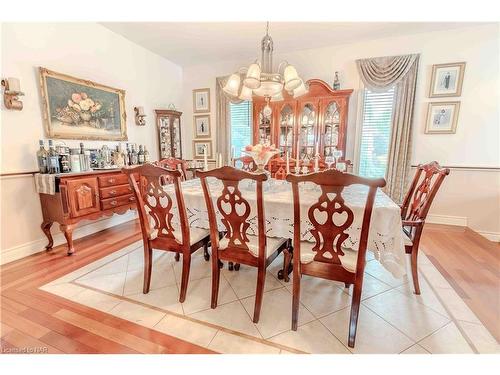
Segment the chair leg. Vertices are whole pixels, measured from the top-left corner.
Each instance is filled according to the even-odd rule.
[[[151,280],[152,266],[152,249],[148,242],[147,241],[144,245],[144,272],[143,293],[145,294],[149,293]]]
[[[258,269],[257,283],[256,292],[256,296],[254,310],[254,314],[253,321],[254,323],[258,323],[260,317],[260,313],[262,304],[264,288],[265,284],[266,269],[265,269],[264,265],[260,265]]]
[[[183,263],[181,281],[181,286],[179,302],[183,303],[185,300],[187,292],[190,269],[191,257],[190,251],[185,251],[183,254],[183,260],[182,258]]]
[[[352,301],[351,309],[349,330],[348,345],[349,347],[354,348],[359,312],[361,296],[362,288],[362,280],[358,280],[355,282],[354,287]]]
[[[219,287],[220,273],[220,269],[223,267],[220,267],[220,263],[221,263],[218,258],[217,250],[212,250],[212,285],[211,308],[215,309],[217,306]]]
[[[412,277],[414,286],[414,290],[416,295],[420,295],[420,291],[418,275],[418,266],[417,262],[418,250],[418,246],[417,248],[413,247],[411,254],[411,265]]]
[[[289,282],[289,270],[292,257],[292,255],[288,248],[283,251],[284,256],[284,260],[283,264],[282,275],[285,282]]]
[[[203,246],[204,253],[204,257],[205,261],[209,261],[210,259],[210,255],[208,251],[208,243],[205,243]]]
[[[293,272],[293,288],[292,311],[292,330],[297,331],[298,323],[299,304],[300,300],[300,288],[301,276],[299,272],[299,267],[295,264]]]

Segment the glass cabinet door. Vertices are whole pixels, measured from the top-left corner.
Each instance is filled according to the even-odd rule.
[[[323,155],[327,156],[332,154],[334,148],[338,148],[339,135],[339,131],[340,117],[339,108],[336,102],[332,101],[327,105],[324,116],[323,137]]]
[[[159,118],[160,152],[161,158],[167,158],[173,156],[171,152],[172,148],[171,141],[171,135],[170,118],[167,116],[163,116]]]
[[[316,119],[317,114],[316,109],[312,104],[306,104],[303,108],[300,115],[299,138],[300,146],[299,156],[301,159],[307,156],[310,160],[314,155],[315,147],[315,141]]]
[[[264,113],[264,109],[261,109],[259,113],[258,135],[258,143],[262,144],[266,142],[271,142],[271,115],[267,116]]]
[[[173,115],[172,120],[172,135],[171,133],[172,138],[171,143],[172,141],[172,155],[176,158],[180,159],[181,157],[181,143],[180,122],[180,118]]]
[[[288,104],[281,109],[279,120],[278,147],[284,156],[288,152],[290,156],[292,151],[294,114],[291,106]]]

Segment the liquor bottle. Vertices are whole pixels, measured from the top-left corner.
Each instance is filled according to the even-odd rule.
[[[139,145],[138,160],[138,164],[143,164],[144,162],[144,155],[142,145]]]
[[[338,75],[338,73],[336,70],[333,84],[333,90],[339,90],[340,88],[340,83]]]
[[[84,146],[83,142],[80,142],[80,151],[79,155],[80,161],[80,169],[81,171],[85,171],[89,169],[90,168],[87,168],[86,158],[85,153]]]
[[[146,146],[144,146],[144,162],[147,163],[150,161],[150,155],[146,148]]]
[[[48,153],[44,147],[44,143],[43,140],[39,140],[40,149],[36,152],[39,171],[40,173],[44,174],[48,173]]]
[[[138,163],[138,155],[135,149],[134,145],[131,145],[131,161],[130,159],[131,165],[137,165]]]
[[[48,163],[49,173],[51,174],[55,174],[60,173],[59,162],[59,158],[57,153],[55,149],[54,148],[52,140],[49,140],[49,146]]]
[[[126,145],[126,152],[127,156],[125,160],[125,164],[130,166],[131,164],[132,166],[131,159],[131,153],[128,142]]]

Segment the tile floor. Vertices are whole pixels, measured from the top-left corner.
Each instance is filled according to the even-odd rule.
[[[395,279],[372,257],[368,257],[355,349],[346,347],[352,288],[348,290],[340,283],[303,276],[301,302],[299,314],[299,329],[295,332],[290,330],[291,320],[292,281],[287,283],[275,277],[282,264],[282,257],[275,260],[268,270],[260,321],[255,325],[252,320],[255,297],[256,270],[243,266],[238,272],[222,269],[218,308],[210,309],[211,276],[210,263],[204,261],[201,250],[193,255],[187,298],[183,304],[178,302],[181,269],[171,253],[155,251],[150,294],[142,294],[143,270],[142,243],[138,242],[45,285],[41,289],[79,303],[222,353],[254,354],[325,353],[397,353],[408,354],[449,353],[500,353],[500,346],[439,272],[423,254],[420,258],[421,285],[422,295],[416,296],[407,277]]]

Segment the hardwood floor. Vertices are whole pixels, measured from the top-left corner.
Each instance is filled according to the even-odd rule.
[[[8,264],[1,267],[0,305],[1,337],[0,341],[1,353],[25,352],[30,353],[194,353],[199,354],[212,352],[204,348],[70,301],[38,289],[38,287],[96,260],[140,239],[140,228],[138,222],[129,222],[75,241],[76,253],[70,257],[66,256],[66,246],[58,246],[50,253],[40,253]]]
[[[67,258],[65,246],[58,246],[50,253],[41,253],[1,266],[1,311],[1,353],[7,353],[26,348],[32,352],[65,353],[211,353],[207,349],[138,325],[42,291],[38,287],[60,277],[140,239],[140,230],[138,222],[129,222],[75,241],[76,254]],[[498,341],[500,337],[499,317],[500,305],[500,245],[488,241],[470,229],[437,225],[426,225],[420,247]]]
[[[468,228],[452,226],[427,224],[421,240],[421,248],[433,264],[446,279],[458,294],[498,341],[500,342],[500,244],[489,241],[477,233]]]

